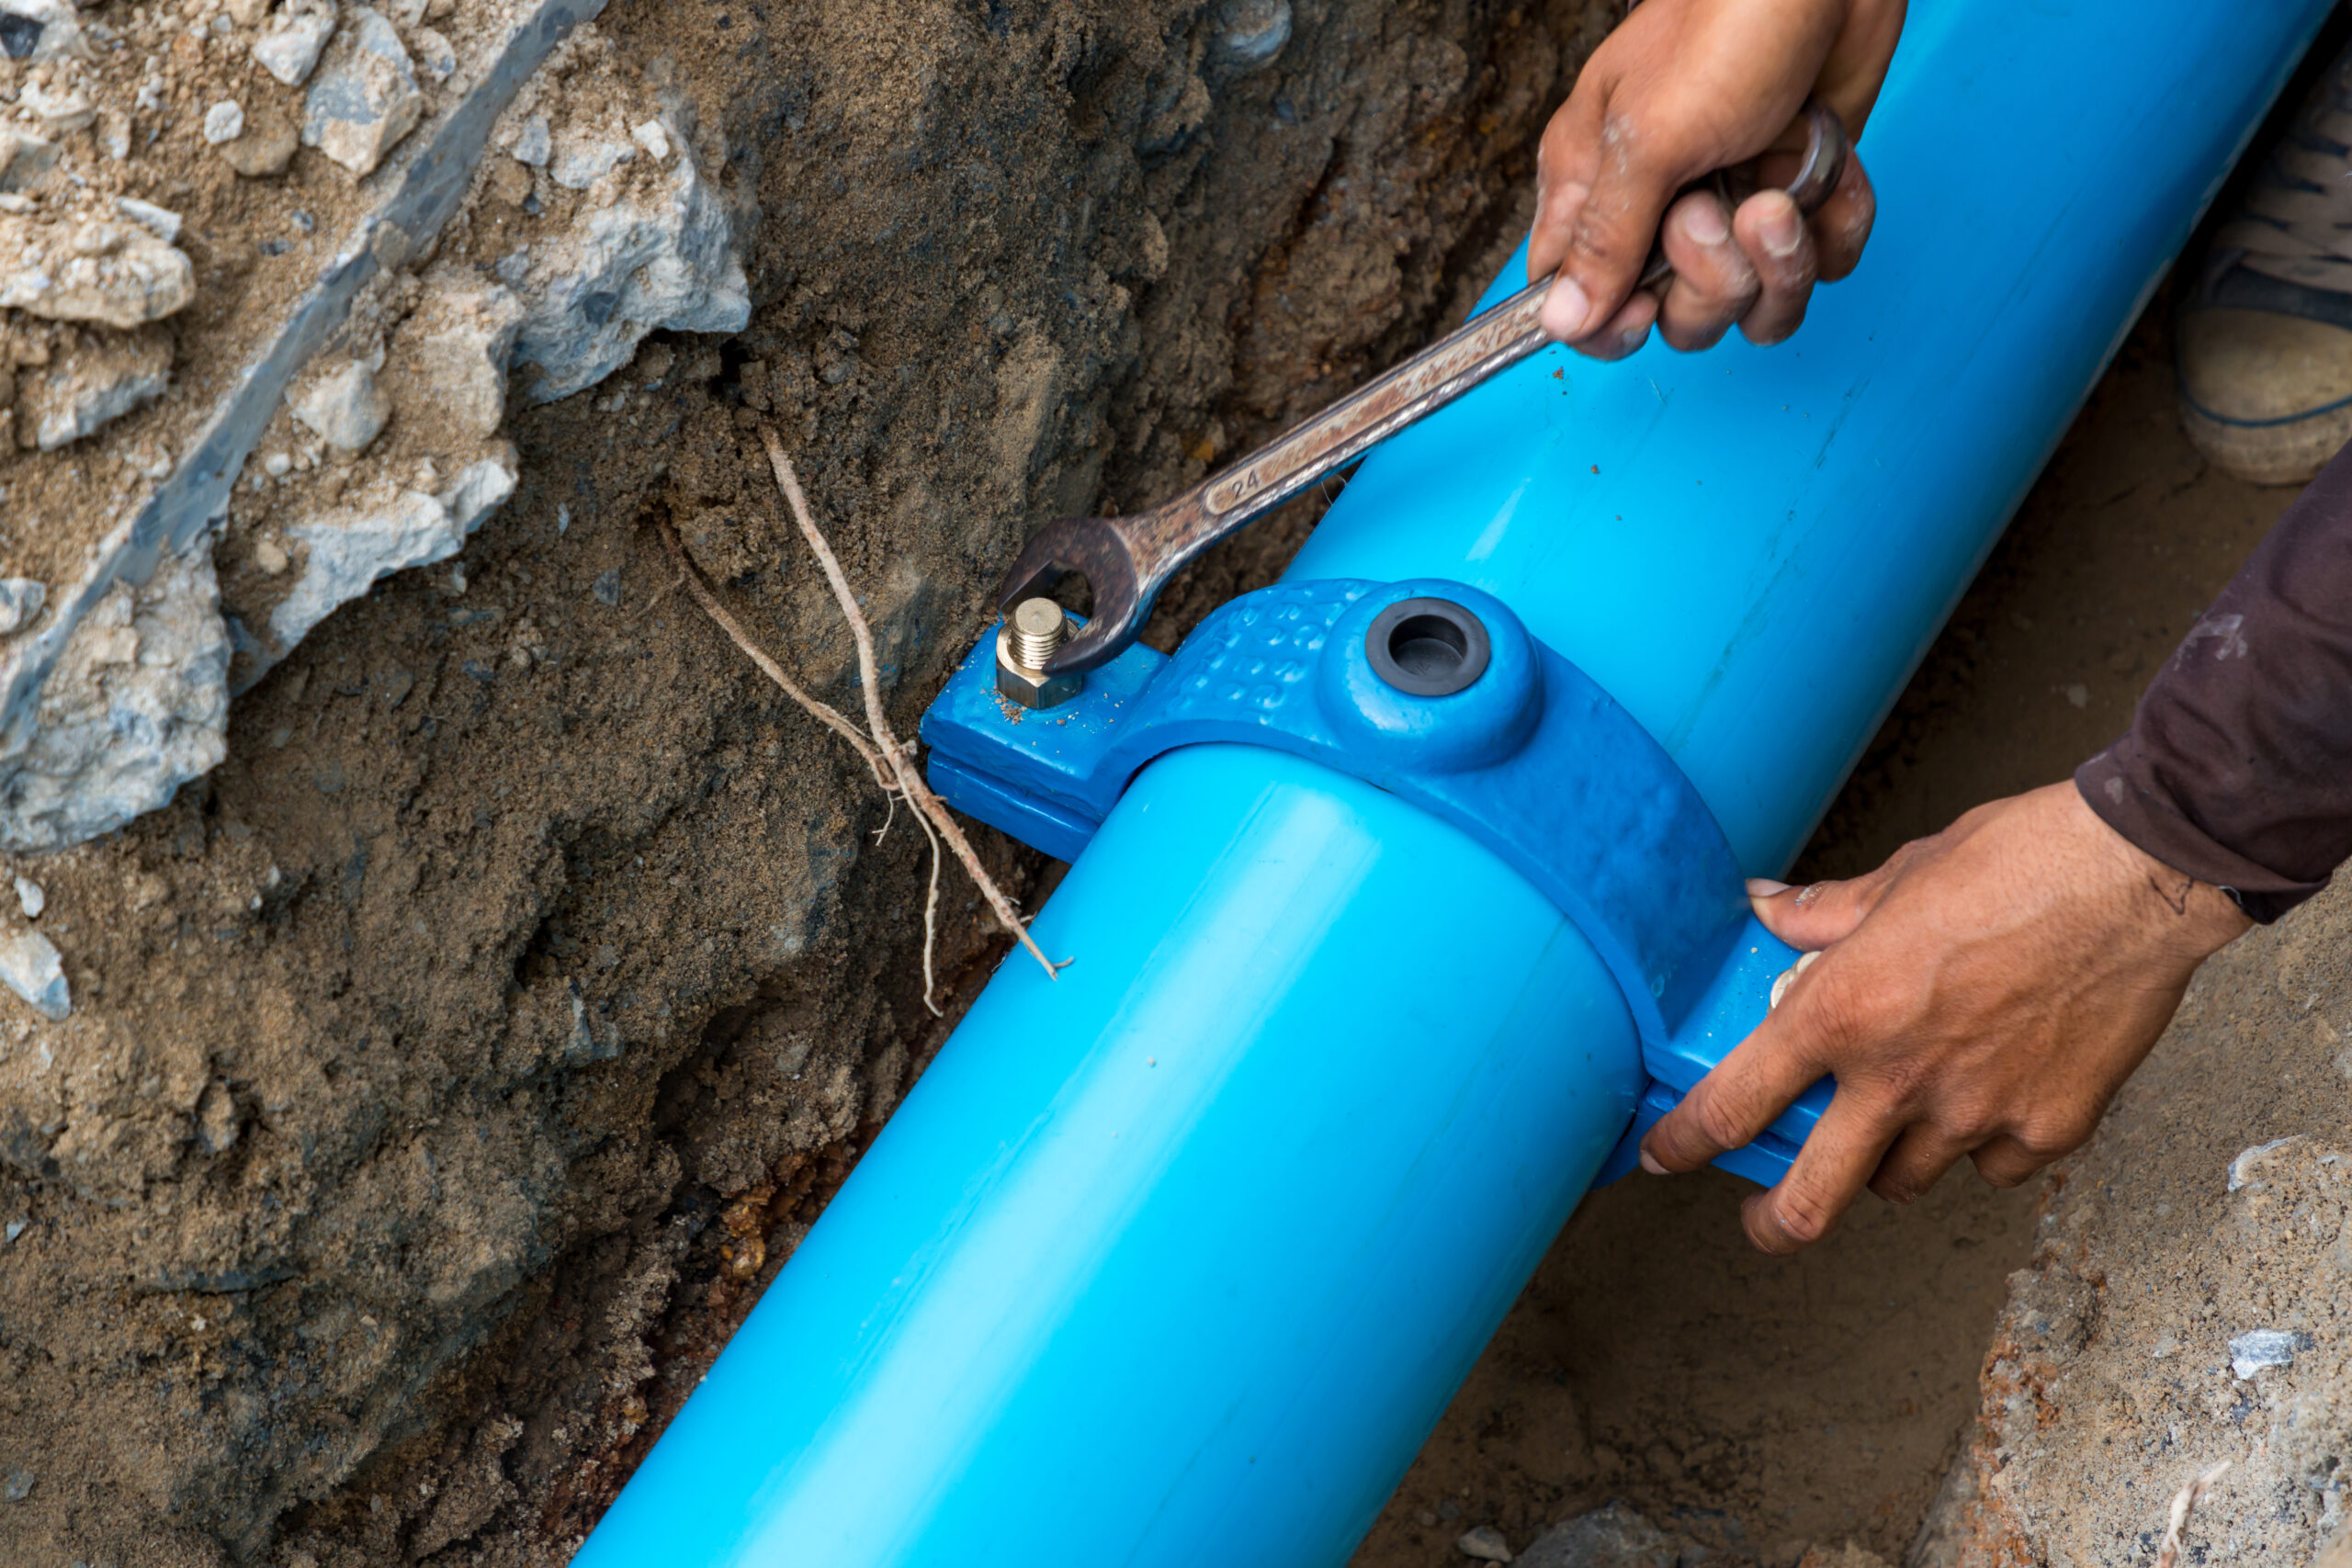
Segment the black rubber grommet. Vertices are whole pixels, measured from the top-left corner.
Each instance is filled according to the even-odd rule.
[[[1439,597],[1403,599],[1376,615],[1366,634],[1366,652],[1373,671],[1390,686],[1413,696],[1442,696],[1460,692],[1476,682],[1487,668],[1491,649],[1487,631],[1479,618],[1464,605]]]

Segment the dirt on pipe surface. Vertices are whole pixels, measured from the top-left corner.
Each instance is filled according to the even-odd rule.
[[[0,1559],[104,1566],[561,1563],[847,1174],[1011,942],[962,886],[944,899],[936,1019],[922,995],[923,844],[842,745],[775,692],[675,589],[661,522],[788,670],[854,711],[851,643],[767,477],[758,429],[779,429],[877,632],[893,722],[910,734],[1024,532],[1056,514],[1148,503],[1458,321],[1523,231],[1539,128],[1619,9],[1614,0],[1258,0],[1124,6],[1050,0],[784,8],[752,0],[622,1],[578,25],[502,110],[457,218],[369,286],[247,443],[223,518],[153,576],[22,631],[74,637],[0,813],[6,842],[74,841],[12,854],[0,950],[53,953],[60,1020],[0,996]],[[2009,1270],[2046,1254],[2048,1199],[1949,1182],[1911,1212],[1866,1211],[1815,1255],[1776,1265],[1740,1249],[1733,1179],[1707,1175],[1599,1193],[1570,1225],[1358,1557],[1366,1565],[1458,1562],[1461,1532],[1485,1523],[1516,1545],[1614,1496],[1726,1564],[1843,1547],[1900,1557],[1948,1470],[1946,1520],[1996,1551],[2046,1528],[2037,1493],[1992,1507],[2017,1438],[1984,1422],[1955,1470]],[[17,218],[47,234],[102,196],[178,202],[195,303],[163,325],[61,327],[2,310],[0,487],[45,511],[0,579],[59,582],[148,500],[233,381],[234,347],[286,314],[286,269],[345,240],[407,151],[367,188],[332,146],[277,146],[305,110],[272,65],[328,12],[308,1],[198,0],[172,11],[116,1],[82,17],[169,62],[152,94],[135,72],[6,67],[11,90],[95,95]],[[2132,693],[2285,499],[2204,473],[2172,424],[2161,326],[2143,325],[1808,854],[1814,873],[1855,871],[1977,800],[2057,776],[2122,727]],[[369,22],[346,6],[316,70],[397,47],[425,140],[489,85],[499,29],[433,0]],[[1210,607],[1275,575],[1319,512],[1316,497],[1222,547],[1171,587],[1148,636],[1165,647]],[[96,781],[74,727],[107,702],[161,715],[154,750]],[[1057,868],[984,830],[981,857],[1032,908]],[[119,111],[158,153],[92,186]],[[126,404],[135,351],[179,368]],[[56,444],[22,440],[90,378]],[[203,126],[232,96],[251,130],[216,144]]]

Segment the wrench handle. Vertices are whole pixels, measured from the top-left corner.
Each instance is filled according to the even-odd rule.
[[[1546,276],[1174,499],[1135,515],[1066,519],[1049,525],[1028,542],[999,593],[1001,608],[1044,589],[1067,570],[1084,573],[1095,594],[1095,615],[1084,630],[1047,660],[1048,672],[1095,669],[1134,641],[1160,591],[1176,571],[1217,542],[1364,455],[1369,449],[1547,345],[1539,317],[1553,277]],[[1835,112],[1809,98],[1803,111],[1807,141],[1797,175],[1786,190],[1808,216],[1818,210],[1839,184],[1849,155],[1849,140]],[[1711,186],[1733,203],[1757,188],[1752,164],[1710,176]],[[1654,252],[1638,287],[1661,289],[1673,276],[1661,244]]]
[[[1538,318],[1552,279],[1547,276],[1351,393],[1159,510],[1182,518],[1189,539],[1160,538],[1175,547],[1151,589],[1204,547],[1292,498],[1379,443],[1546,345]],[[1796,175],[1785,191],[1808,216],[1820,209],[1842,177],[1850,151],[1841,120],[1827,106],[1808,98],[1800,117],[1806,126],[1806,143]],[[1753,192],[1757,186],[1746,167],[1711,176],[1729,200]],[[1663,288],[1674,275],[1660,244],[1641,276],[1640,288]]]

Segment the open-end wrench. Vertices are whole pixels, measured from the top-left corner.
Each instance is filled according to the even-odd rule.
[[[1538,316],[1552,280],[1548,275],[1184,493],[1141,514],[1061,519],[1032,537],[1007,575],[997,599],[1004,612],[1074,570],[1088,580],[1093,599],[1091,619],[1043,667],[1049,673],[1086,671],[1108,661],[1135,641],[1162,588],[1178,570],[1219,540],[1296,496],[1385,440],[1547,344]],[[1810,100],[1803,112],[1807,144],[1787,193],[1807,215],[1816,212],[1843,177],[1849,141],[1835,111]],[[1702,181],[1735,204],[1758,187],[1750,164]],[[1653,252],[1638,286],[1660,288],[1673,276],[1661,244]]]

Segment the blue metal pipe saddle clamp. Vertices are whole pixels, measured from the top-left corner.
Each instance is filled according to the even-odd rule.
[[[955,807],[1059,859],[1075,859],[1139,769],[1182,745],[1236,741],[1283,750],[1366,780],[1452,823],[1510,863],[1575,923],[1617,980],[1639,1032],[1650,1084],[1601,1181],[1630,1169],[1639,1138],[1766,1015],[1774,981],[1798,956],[1753,919],[1729,842],[1693,785],[1658,743],[1580,669],[1534,638],[1498,599],[1461,583],[1428,579],[1384,584],[1352,580],[1286,581],[1232,601],[1207,618],[1172,658],[1135,644],[1092,671],[1074,694],[1003,692],[1000,679],[1046,661],[1021,652],[1051,653],[1064,628],[1008,624],[976,646],[922,721],[932,787]],[[1776,1182],[1827,1104],[1832,1084],[1824,1078],[1752,1144],[1715,1162],[1761,1183]]]

